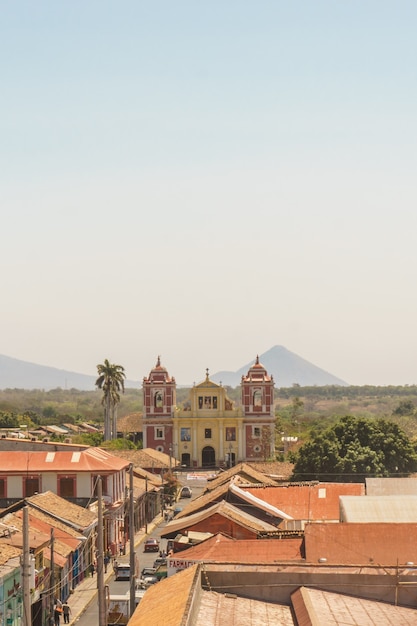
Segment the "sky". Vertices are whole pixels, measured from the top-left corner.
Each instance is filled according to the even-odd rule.
[[[0,236],[0,354],[94,376],[104,359],[124,366],[128,380],[143,380],[158,358],[181,385],[205,379],[205,371],[235,370],[278,344],[353,385],[401,385],[417,383],[417,189],[416,185],[417,127],[417,3],[413,0],[215,0],[25,1],[0,1]]]

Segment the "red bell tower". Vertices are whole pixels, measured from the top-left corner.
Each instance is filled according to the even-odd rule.
[[[246,454],[246,459],[266,460],[272,457],[274,453],[274,427],[275,423],[274,404],[274,383],[273,376],[269,376],[266,369],[259,361],[258,355],[255,362],[249,370],[246,376],[242,376],[241,384],[242,404],[244,419]]]
[[[172,421],[176,404],[176,383],[174,377],[170,377],[166,368],[161,365],[159,355],[156,365],[151,371],[148,377],[144,377],[143,382],[143,429],[144,437],[143,446],[155,449],[169,454],[169,449],[173,442],[172,437],[173,428]]]

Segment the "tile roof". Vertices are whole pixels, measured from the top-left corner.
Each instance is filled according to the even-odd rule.
[[[136,413],[132,413],[128,415],[121,417],[117,418],[117,430],[124,433],[141,432],[143,431],[143,414],[138,412]]]
[[[184,551],[181,551],[180,558],[192,561],[196,561],[232,563],[263,563],[272,564],[278,562],[290,560],[302,560],[301,553],[302,538],[251,540],[237,540],[219,533]]]
[[[417,496],[413,495],[401,495],[356,497],[352,495],[340,495],[340,521],[367,523],[373,522],[410,523],[417,521]]]
[[[254,470],[258,471],[274,480],[279,482],[283,480],[289,480],[293,474],[294,464],[288,462],[270,461],[260,462],[251,461],[248,463]]]
[[[124,450],[114,451],[114,454],[131,462],[135,467],[146,468],[150,469],[154,467],[155,471],[161,469],[168,470],[170,466],[170,457],[166,454],[150,448],[146,448],[142,450]],[[173,468],[180,463],[171,456],[171,467]]]
[[[176,515],[176,519],[186,517],[198,511],[203,510],[226,498],[229,488],[229,482],[219,485],[217,488],[204,493],[199,496],[186,505],[183,510]]]
[[[129,621],[129,626],[179,626],[186,623],[186,619],[189,612],[190,605],[194,591],[199,582],[199,573],[196,565],[180,572],[169,578],[162,580],[148,589]]]
[[[346,523],[326,524],[317,523],[306,525],[304,530],[305,538],[305,552],[306,562],[317,563],[320,559],[325,558],[328,564],[367,565],[373,563],[385,566],[394,566],[410,562],[417,563],[417,523],[396,524],[386,523]]]
[[[232,477],[239,475],[249,483],[259,483],[269,485],[275,485],[278,483],[271,478],[270,478],[247,463],[242,462],[233,467],[219,473],[217,477],[207,483],[206,491],[215,489],[219,486],[229,482]]]
[[[20,557],[21,553],[21,548],[8,544],[4,544],[0,542],[0,566],[4,565],[11,559],[16,557]]]
[[[252,516],[238,509],[234,506],[225,501],[221,501],[208,508],[181,519],[175,519],[167,524],[161,536],[164,537],[171,537],[187,528],[191,528],[198,524],[198,530],[203,531],[212,532],[210,520],[213,516],[219,516],[230,520],[254,533],[270,531],[275,531],[276,527]]]
[[[330,626],[353,626],[357,625],[364,626],[414,626],[417,622],[417,610],[409,608],[395,606],[381,602],[334,593],[311,588],[301,587],[291,595],[291,599],[297,622],[300,626],[319,626],[323,625]]]
[[[107,474],[113,472],[122,470],[128,467],[128,463],[101,448],[89,447],[80,451],[68,450],[35,451],[31,450],[23,451],[18,450],[10,452],[6,451],[1,451],[1,460],[0,471],[2,474],[17,475],[23,472],[67,472],[82,471],[99,472]]]
[[[97,514],[87,509],[74,504],[50,491],[47,491],[30,497],[25,500],[28,505],[41,511],[45,514],[59,520],[63,523],[72,527],[80,533],[87,531],[97,523]]]
[[[246,491],[250,492],[281,510],[296,520],[339,520],[339,497],[343,494],[355,496],[363,496],[365,487],[363,483],[321,483],[313,482],[309,484],[292,483],[284,485],[260,487],[250,486],[245,487]]]

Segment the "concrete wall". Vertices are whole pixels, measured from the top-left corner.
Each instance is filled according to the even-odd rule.
[[[333,568],[327,567],[323,568],[299,566],[266,567],[256,566],[218,566],[206,564],[206,574],[212,590],[221,593],[227,592],[262,601],[289,604],[291,594],[301,586],[310,586],[329,591],[416,608],[417,604],[417,570],[405,570],[397,577],[396,569],[368,568]],[[201,583],[204,588],[206,576],[203,576]]]

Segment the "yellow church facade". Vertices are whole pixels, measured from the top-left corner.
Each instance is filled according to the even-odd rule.
[[[143,445],[169,454],[186,467],[229,467],[240,461],[270,459],[274,453],[274,382],[257,358],[246,376],[242,376],[241,389],[241,402],[237,405],[228,397],[225,387],[210,380],[208,369],[204,380],[190,389],[188,400],[181,406],[176,405],[176,382],[161,364],[159,357],[157,363],[143,382],[144,402],[143,425]]]

